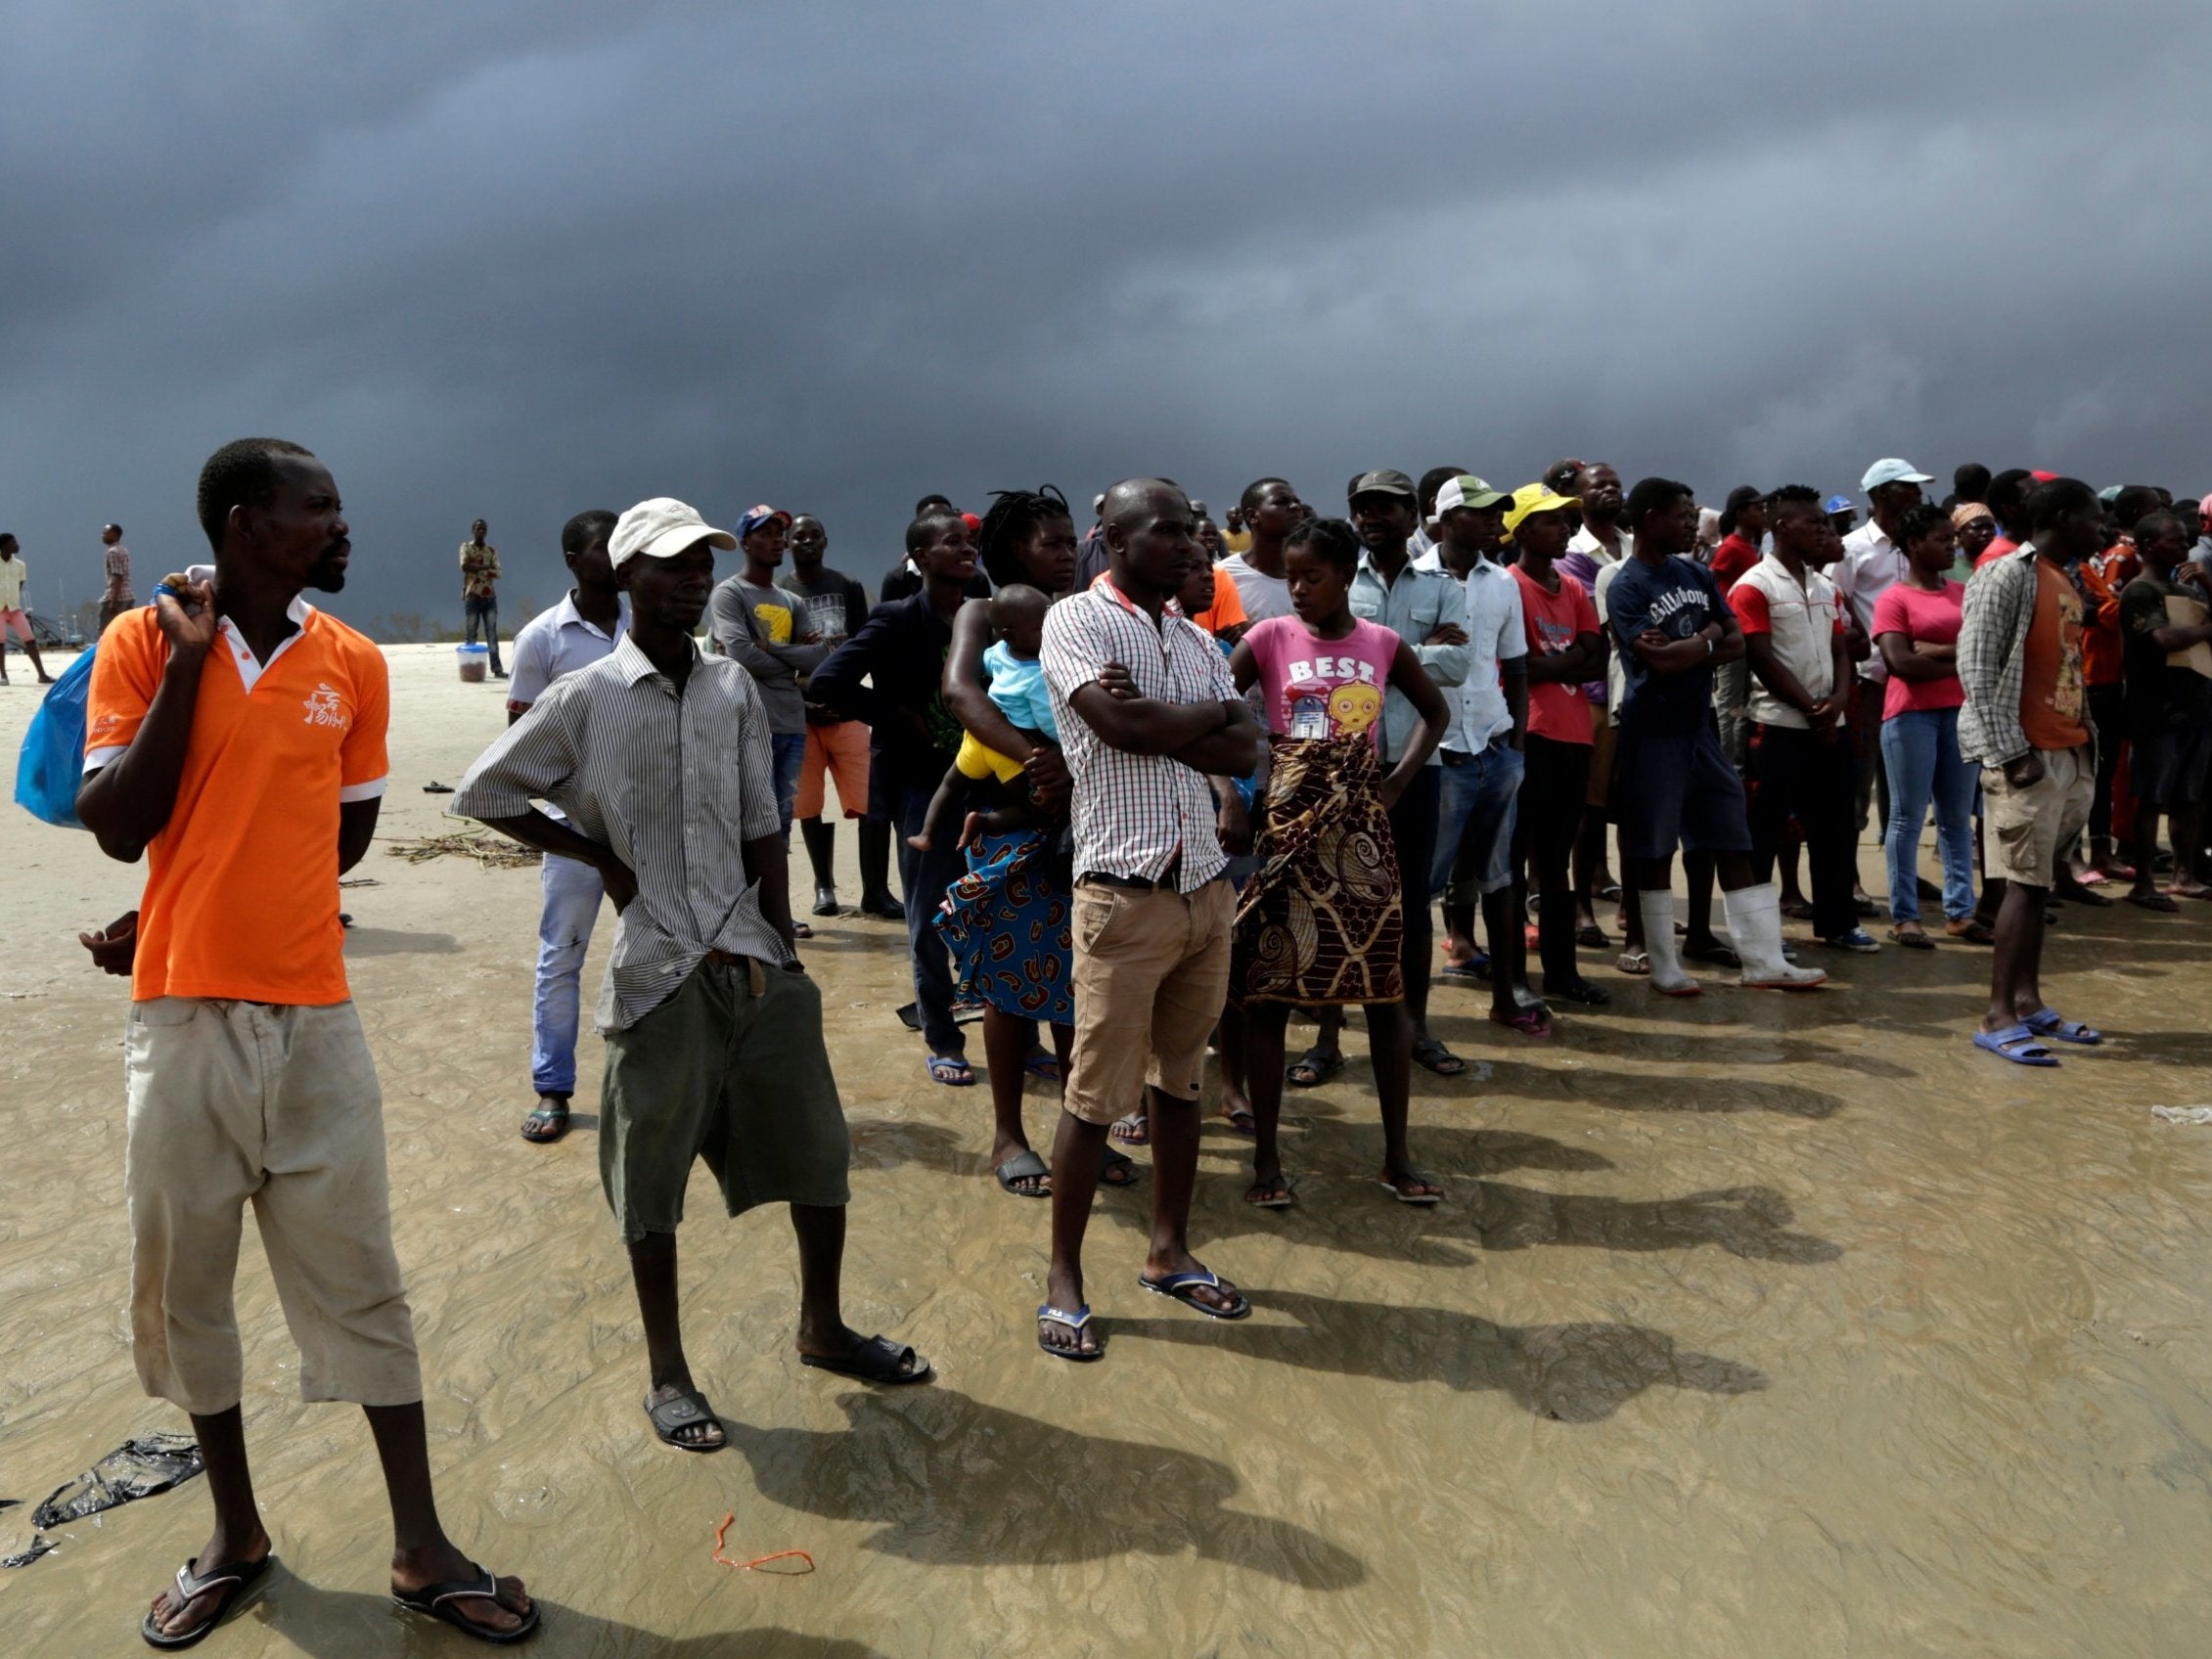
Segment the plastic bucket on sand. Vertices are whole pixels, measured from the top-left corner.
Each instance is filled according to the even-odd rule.
[[[487,681],[489,656],[488,646],[481,644],[464,644],[456,648],[460,679],[469,683],[481,683]]]

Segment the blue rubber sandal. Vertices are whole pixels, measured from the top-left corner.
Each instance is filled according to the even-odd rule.
[[[1973,1035],[1973,1045],[2013,1063],[2042,1067],[2055,1067],[2060,1063],[2046,1046],[2037,1041],[2036,1036],[2024,1022],[1994,1033],[1977,1029]]]
[[[2103,1040],[2100,1032],[2078,1021],[2066,1020],[2053,1009],[2047,1007],[2027,1017],[2024,1023],[2036,1036],[2054,1037],[2061,1041],[2084,1046],[2096,1046]]]
[[[964,1058],[932,1055],[925,1056],[925,1069],[932,1082],[951,1087],[969,1087],[974,1084],[973,1070]]]
[[[1086,1304],[1073,1314],[1043,1304],[1038,1308],[1037,1317],[1040,1322],[1060,1324],[1078,1334],[1090,1324],[1093,1317],[1091,1308]],[[1046,1342],[1040,1331],[1038,1342],[1040,1349],[1052,1357],[1077,1363],[1096,1362],[1104,1357],[1104,1343],[1088,1352],[1079,1347],[1061,1349]]]
[[[1224,1306],[1216,1307],[1198,1298],[1196,1291],[1204,1288],[1225,1289],[1218,1278],[1212,1271],[1200,1270],[1170,1275],[1156,1280],[1140,1274],[1139,1284],[1148,1291],[1169,1297],[1210,1318],[1228,1321],[1241,1320],[1251,1313],[1251,1304],[1241,1291],[1230,1290],[1232,1300]]]

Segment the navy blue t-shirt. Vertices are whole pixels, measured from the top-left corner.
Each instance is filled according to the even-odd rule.
[[[1725,604],[1708,569],[1688,560],[1672,556],[1655,565],[1638,557],[1627,560],[1610,580],[1606,593],[1607,617],[1621,660],[1626,691],[1618,713],[1621,731],[1640,736],[1690,736],[1710,722],[1711,671],[1709,665],[1671,675],[1650,672],[1630,643],[1653,627],[1672,640],[1690,639],[1720,617]]]

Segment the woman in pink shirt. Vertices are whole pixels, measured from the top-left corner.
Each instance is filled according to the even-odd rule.
[[[1978,943],[1991,942],[1973,918],[1971,813],[1978,771],[1960,752],[1956,724],[1964,694],[1955,665],[1964,588],[1947,575],[1957,552],[1952,519],[1937,507],[1921,506],[1906,513],[1896,534],[1908,561],[1908,572],[1876,600],[1871,629],[1888,671],[1879,742],[1889,782],[1890,814],[1885,840],[1893,941],[1911,949],[1934,948],[1919,919],[1918,876],[1919,834],[1932,796],[1936,812],[1947,933]]]
[[[1241,894],[1234,934],[1230,995],[1245,1011],[1249,1045],[1249,1091],[1256,1128],[1255,1178],[1245,1201],[1267,1209],[1293,1202],[1277,1144],[1287,1018],[1291,1007],[1365,1007],[1385,1141],[1381,1185],[1403,1203],[1434,1204],[1444,1195],[1439,1185],[1414,1168],[1407,1141],[1413,1030],[1404,1003],[1399,958],[1402,923],[1399,875],[1387,814],[1448,731],[1448,706],[1409,647],[1392,629],[1353,616],[1348,598],[1361,544],[1342,520],[1320,519],[1301,525],[1286,542],[1286,569],[1294,615],[1262,620],[1235,647],[1230,666],[1240,689],[1262,686],[1272,735],[1272,768],[1255,833],[1259,868]],[[1395,683],[1423,722],[1386,777],[1377,760],[1385,689]]]

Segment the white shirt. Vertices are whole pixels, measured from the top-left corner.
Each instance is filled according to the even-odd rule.
[[[1880,595],[1906,575],[1909,561],[1879,525],[1871,519],[1842,539],[1843,555],[1837,566],[1836,588],[1840,591],[1861,627],[1871,638],[1873,609]],[[1857,667],[1859,677],[1876,685],[1887,680],[1888,672],[1877,650]]]
[[[1835,689],[1833,648],[1839,616],[1835,587],[1820,570],[1808,568],[1802,586],[1778,557],[1769,554],[1736,582],[1730,599],[1740,622],[1763,614],[1771,647],[1780,661],[1815,700],[1827,698]],[[1773,693],[1753,671],[1748,689],[1747,711],[1753,722],[1808,731],[1810,717]],[[1748,605],[1740,596],[1746,592],[1758,596]]]
[[[1466,629],[1470,639],[1467,677],[1456,693],[1446,693],[1453,719],[1442,745],[1462,753],[1477,753],[1512,726],[1512,713],[1502,689],[1501,662],[1526,656],[1527,641],[1519,584],[1509,570],[1484,557],[1473,565],[1465,581],[1467,615]]]
[[[1566,553],[1580,552],[1587,555],[1601,567],[1629,559],[1634,553],[1634,535],[1626,530],[1618,531],[1618,553],[1608,550],[1588,526],[1584,525],[1576,531],[1567,544]]]
[[[565,675],[608,656],[628,631],[629,604],[626,594],[618,597],[618,616],[611,636],[581,616],[575,605],[572,590],[556,605],[527,622],[515,638],[508,699],[511,708],[519,711],[533,704],[551,684]]]
[[[1238,589],[1240,599],[1251,623],[1293,614],[1287,577],[1270,575],[1253,567],[1242,554],[1236,554],[1222,560],[1218,567],[1229,572]]]
[[[21,554],[0,560],[0,613],[23,609],[22,596],[26,576],[26,568]]]

